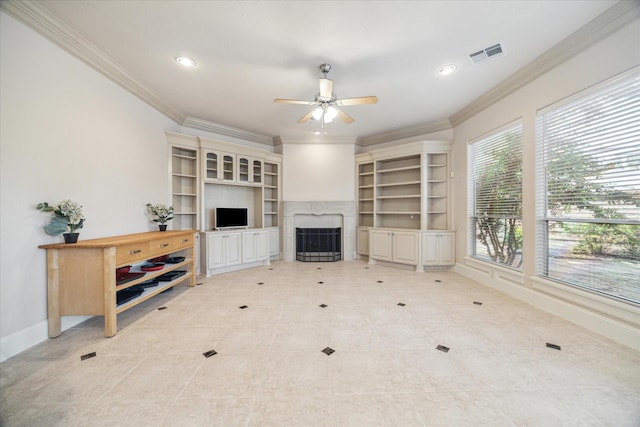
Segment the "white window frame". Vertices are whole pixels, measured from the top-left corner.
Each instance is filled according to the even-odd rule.
[[[486,262],[499,267],[521,272],[523,255],[522,248],[520,246],[517,256],[518,260],[516,265],[510,265],[492,260],[485,256],[478,255],[477,250],[476,226],[477,222],[477,198],[475,181],[476,155],[476,149],[479,145],[498,141],[507,134],[515,132],[519,132],[520,153],[522,166],[523,134],[523,129],[522,120],[519,119],[502,126],[480,137],[474,139],[469,142],[467,149],[468,154],[467,159],[467,181],[468,189],[467,193],[468,197],[468,213],[467,218],[469,226],[468,231],[468,253],[470,257],[477,261]],[[522,208],[522,200],[523,190],[521,185],[520,190],[520,211]],[[516,217],[522,225],[522,214]]]
[[[599,96],[610,93],[610,91],[627,82],[636,79],[636,87],[639,83],[640,67],[636,67],[615,77],[546,107],[537,112],[536,127],[536,184],[537,260],[536,273],[539,278],[575,288],[586,292],[590,292],[626,303],[636,305],[640,302],[628,297],[602,291],[593,286],[559,279],[550,275],[549,223],[556,222],[575,224],[627,224],[640,226],[640,220],[636,220],[634,217],[621,219],[591,217],[585,214],[557,215],[559,216],[550,215],[547,203],[547,187],[546,154],[545,115],[579,105],[583,105]],[[631,137],[623,147],[632,147],[637,142],[638,152],[632,149],[631,154],[633,161],[640,153],[640,139],[636,139],[638,134],[637,127],[632,126]],[[639,89],[634,89],[630,97],[638,96]],[[613,138],[602,139],[602,145],[609,139]],[[640,286],[640,274],[638,277],[638,286]],[[619,131],[619,127],[615,127],[616,131]]]

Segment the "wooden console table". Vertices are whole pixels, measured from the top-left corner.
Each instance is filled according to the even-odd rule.
[[[195,286],[196,277],[195,268],[195,230],[177,230],[163,232],[157,231],[81,241],[75,244],[52,244],[38,246],[47,250],[48,318],[49,337],[58,337],[61,333],[61,316],[78,315],[95,315],[104,316],[106,337],[113,337],[117,331],[117,314],[122,312],[188,279],[190,286]],[[149,260],[165,255],[172,257],[184,257],[183,261],[171,264],[167,263],[161,270],[146,272],[144,276],[123,284],[116,284],[116,267],[131,266],[131,272],[141,272],[140,267]],[[117,306],[116,293],[120,291],[157,277],[174,270],[187,270],[185,274],[172,281],[160,282],[157,286],[146,288],[139,297]]]

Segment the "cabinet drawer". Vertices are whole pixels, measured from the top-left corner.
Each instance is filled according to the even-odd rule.
[[[193,236],[181,236],[179,237],[170,237],[163,239],[158,239],[150,241],[150,256],[158,255],[169,252],[173,252],[185,248],[190,248],[193,244]]]
[[[131,263],[148,258],[149,256],[149,242],[141,242],[138,243],[127,245],[117,247],[116,252],[116,265],[119,265]]]
[[[176,237],[174,238],[176,242],[176,249],[190,248],[193,246],[195,237],[194,235],[185,235],[187,236]]]

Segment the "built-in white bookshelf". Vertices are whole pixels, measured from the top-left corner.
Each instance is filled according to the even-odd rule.
[[[374,179],[374,162],[368,162],[366,163],[358,164],[358,177],[357,181],[358,189],[358,226],[374,226],[374,204],[375,200]]]
[[[172,222],[172,228],[177,230],[184,229],[198,229],[198,175],[197,177],[198,165],[197,150],[175,146],[171,146],[171,153],[172,205],[174,209],[174,218]]]
[[[434,153],[426,155],[426,180],[427,214],[426,228],[432,230],[444,230],[448,229],[448,218],[449,214],[448,209],[448,153]]]
[[[279,223],[279,164],[264,161],[263,178],[264,182],[263,187],[263,217],[263,227],[278,227]]]
[[[421,170],[421,158],[419,154],[410,156],[379,160],[375,164],[375,227],[392,228],[420,229],[421,223],[421,207],[422,193]]]

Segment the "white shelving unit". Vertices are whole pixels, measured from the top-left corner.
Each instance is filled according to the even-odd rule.
[[[448,227],[448,189],[448,153],[435,153],[426,155],[427,159],[426,170],[427,176],[426,180],[427,186],[426,192],[427,196],[427,229],[434,230],[446,230]]]
[[[264,182],[263,187],[263,227],[279,227],[279,164],[265,161],[263,175]]]
[[[377,161],[375,173],[375,226],[383,228],[397,228],[420,229],[422,191],[421,174],[421,155],[387,159]]]
[[[171,204],[174,208],[174,219],[169,223],[171,228],[175,230],[196,230],[200,228],[199,215],[199,207],[200,195],[199,157],[197,138],[166,131],[169,144],[169,173],[171,197]]]
[[[451,229],[450,164],[450,143],[439,141],[427,141],[374,150],[356,155],[358,254],[369,257],[370,263],[379,262],[412,265],[419,271],[429,268],[447,267],[455,264],[455,234]]]
[[[366,163],[358,164],[358,177],[357,181],[358,189],[358,202],[357,206],[358,212],[358,225],[364,227],[369,227],[374,225],[374,201],[375,203],[374,190],[374,162],[368,162]]]
[[[197,202],[197,151],[176,147],[172,147],[172,205],[174,209],[173,229],[197,229],[197,211],[198,207]]]

